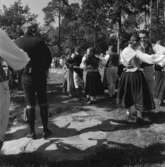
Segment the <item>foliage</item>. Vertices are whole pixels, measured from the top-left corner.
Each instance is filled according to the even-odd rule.
[[[44,8],[45,16],[45,24],[48,26],[54,23],[55,26],[48,32],[54,31],[54,35],[49,35],[51,39],[53,45],[60,46],[59,48],[61,53],[64,54],[69,47],[71,49],[78,46],[84,50],[85,49],[90,46],[93,46],[97,48],[98,52],[104,52],[109,44],[110,43],[116,43],[118,40],[118,45],[119,49],[123,48],[127,43],[129,37],[131,33],[140,29],[148,29],[159,38],[160,36],[158,32],[161,30],[163,36],[164,23],[155,20],[163,20],[158,18],[155,13],[152,14],[154,19],[152,21],[152,25],[150,25],[151,19],[151,0],[100,0],[81,0],[81,6],[77,4],[69,4],[67,0],[60,1],[58,0],[51,0],[46,8]],[[152,12],[155,7],[156,0],[152,0]],[[59,30],[58,24],[60,23],[60,28]],[[59,15],[60,17],[60,22],[59,21]],[[155,35],[152,36],[155,38]]]
[[[19,0],[15,2],[9,7],[8,7],[4,5],[3,7],[2,14],[0,16],[0,27],[1,27],[7,31],[10,37],[14,39],[18,37],[22,34],[21,27],[24,23],[34,21],[36,21],[36,15],[31,13],[29,7],[27,6],[23,6],[21,0]]]

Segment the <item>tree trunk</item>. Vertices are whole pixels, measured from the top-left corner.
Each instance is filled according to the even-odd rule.
[[[118,24],[118,29],[117,42],[117,53],[120,54],[120,47],[121,33],[121,10],[120,10]]]
[[[61,12],[60,14],[61,10],[61,1],[59,0],[59,9],[58,22],[59,29],[58,30],[58,38],[59,36],[58,41],[58,46],[59,52],[59,56],[61,56]]]
[[[150,23],[149,36],[151,40],[152,34],[152,4],[153,4],[152,0],[150,0]]]

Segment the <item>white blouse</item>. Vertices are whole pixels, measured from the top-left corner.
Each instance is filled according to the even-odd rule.
[[[0,29],[0,57],[4,60],[5,60],[8,65],[15,70],[20,70],[25,67],[27,63],[28,63],[30,59],[26,53],[24,51],[17,47],[17,46],[8,36],[4,31]]]
[[[125,48],[122,52],[120,56],[120,60],[123,65],[127,67],[128,66],[129,66],[130,61],[135,57],[139,58],[141,61],[149,64],[157,64],[161,66],[164,66],[165,64],[165,54],[160,54],[160,51],[158,54],[158,52],[154,54],[148,55],[150,54],[143,53],[142,51],[138,50],[136,50],[132,48],[129,46]]]

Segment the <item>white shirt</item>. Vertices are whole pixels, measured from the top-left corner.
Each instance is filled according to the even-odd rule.
[[[120,60],[121,62],[124,66],[128,66],[131,59],[135,57],[139,58],[141,61],[149,64],[157,64],[161,66],[164,66],[165,64],[165,54],[158,54],[156,53],[151,55],[141,52],[143,51],[137,50],[136,50],[132,48],[129,46],[125,48],[122,52],[120,56]]]

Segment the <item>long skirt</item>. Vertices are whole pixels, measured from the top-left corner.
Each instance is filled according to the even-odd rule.
[[[156,76],[155,81],[156,79],[155,95],[155,98],[160,99],[158,100],[163,101],[165,97],[165,71],[156,71],[156,75],[154,76]]]
[[[69,69],[67,71],[67,92],[71,94],[73,94],[75,88],[74,84],[73,75],[73,71]]]
[[[83,86],[83,81],[79,74],[78,73],[74,71],[73,74],[74,85],[76,89],[84,87]]]
[[[118,67],[114,66],[110,66],[112,67],[108,67],[106,68],[104,76],[105,76],[104,82],[104,86],[105,86],[105,84],[108,89],[109,96],[112,97],[115,93],[116,85],[118,77]]]
[[[9,112],[10,98],[8,83],[8,81],[3,81],[5,82],[0,82],[0,95],[1,99],[0,100],[0,141],[4,140],[3,139],[7,128],[9,116]]]
[[[97,71],[87,71],[86,77],[85,92],[87,95],[93,96],[102,95],[104,92],[103,85],[101,81],[101,77],[99,72]]]
[[[151,66],[147,66],[143,68],[143,72],[146,80],[149,87],[150,92],[152,96],[154,96],[155,82],[155,77],[154,79],[155,74],[154,76],[155,72],[154,67],[152,64]]]
[[[148,111],[154,108],[154,103],[152,95],[151,96],[150,91],[147,83],[144,76],[143,72],[139,71],[134,71],[136,72],[123,72],[119,81],[118,98],[118,104],[121,106],[126,108],[130,108],[131,106],[135,106],[136,109],[142,112],[143,111]]]

